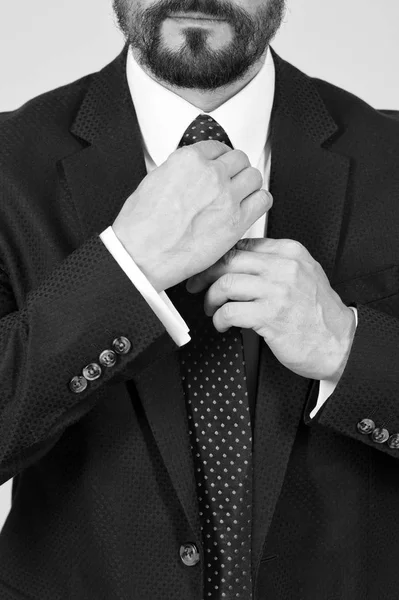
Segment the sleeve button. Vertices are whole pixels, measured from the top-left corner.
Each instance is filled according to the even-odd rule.
[[[100,364],[105,367],[112,367],[115,365],[116,361],[116,355],[114,351],[110,349],[106,349],[100,354],[99,359]]]
[[[87,380],[82,376],[75,376],[70,380],[69,385],[69,387],[72,392],[77,394],[82,392],[87,388],[88,384]]]
[[[379,443],[381,444],[386,442],[389,438],[389,433],[387,429],[383,428],[375,428],[371,436],[374,442]]]
[[[365,418],[360,421],[357,425],[357,427],[358,431],[362,434],[367,435],[373,432],[375,428],[375,424],[373,420]]]
[[[93,381],[97,379],[101,376],[102,371],[100,366],[96,363],[93,362],[88,365],[83,369],[82,373],[85,379],[89,381]]]
[[[184,565],[189,566],[194,566],[198,563],[200,559],[200,555],[197,546],[193,543],[184,543],[180,548],[180,558]]]
[[[391,435],[387,443],[388,446],[392,449],[399,449],[399,434],[397,433],[392,435]]]
[[[117,354],[124,355],[128,353],[130,351],[131,347],[131,343],[129,339],[123,336],[121,336],[113,340],[112,346]]]

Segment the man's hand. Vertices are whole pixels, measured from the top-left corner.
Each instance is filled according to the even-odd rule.
[[[189,279],[187,289],[194,294],[210,286],[206,294],[204,307],[207,315],[212,316],[215,328],[222,333],[232,326],[252,329],[262,336],[278,360],[290,370],[304,377],[319,380],[329,379],[338,381],[347,362],[356,327],[355,314],[341,300],[337,293],[332,289],[326,275],[321,266],[300,243],[292,239],[241,239],[233,249],[207,270]]]
[[[112,225],[114,232],[130,255],[157,291],[162,291],[208,268],[224,255],[244,234],[246,230],[273,205],[272,195],[262,188],[263,177],[259,170],[251,166],[247,155],[239,149],[233,150],[228,146],[214,139],[179,148],[171,154],[165,162],[149,173],[126,201]]]

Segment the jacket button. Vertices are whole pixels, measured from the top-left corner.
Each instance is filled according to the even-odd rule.
[[[373,420],[365,418],[366,419],[362,419],[357,425],[357,428],[360,433],[365,435],[369,434],[373,432],[375,428],[375,424]]]
[[[82,376],[74,376],[70,381],[69,383],[69,387],[71,391],[77,394],[82,392],[87,388],[88,384],[87,380]]]
[[[377,443],[385,443],[389,438],[389,433],[387,429],[383,428],[375,428],[371,436],[373,440]]]
[[[112,345],[116,353],[122,355],[126,354],[130,351],[131,347],[131,343],[129,339],[123,336],[121,336],[113,340]]]
[[[112,367],[115,365],[116,361],[116,355],[114,351],[110,349],[106,349],[100,354],[99,359],[100,364],[105,367]]]
[[[200,555],[198,549],[196,545],[192,543],[186,543],[180,547],[180,558],[184,565],[189,566],[194,566],[198,563],[200,559]]]
[[[93,362],[86,366],[82,371],[83,376],[89,381],[93,381],[97,379],[101,376],[102,371],[100,366],[96,363]]]
[[[392,435],[391,435],[387,443],[388,446],[392,449],[399,449],[399,434],[397,433]]]

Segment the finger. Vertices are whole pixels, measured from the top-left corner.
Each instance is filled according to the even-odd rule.
[[[216,140],[204,140],[187,146],[183,146],[177,150],[192,151],[199,152],[201,156],[209,160],[213,160],[217,159],[223,155],[232,152],[231,147],[223,143]]]
[[[216,311],[212,318],[215,328],[220,332],[224,332],[233,326],[248,329],[252,329],[257,326],[260,319],[259,314],[260,306],[255,302],[230,302],[225,304]]]
[[[262,175],[258,169],[251,167],[247,167],[231,179],[231,190],[237,202],[242,202],[242,200],[249,196],[254,192],[259,191],[263,184],[263,179]]]
[[[267,294],[267,285],[265,280],[258,276],[239,273],[227,273],[215,281],[209,289],[204,300],[204,308],[206,316],[211,316],[224,304],[230,300],[239,301],[252,301],[261,298]]]
[[[242,151],[238,149],[234,149],[229,152],[222,155],[217,158],[217,161],[225,164],[229,177],[235,179],[235,176],[244,170],[251,167],[249,159],[247,155]]]
[[[213,265],[204,271],[192,277],[187,281],[186,288],[190,293],[198,293],[213,283],[226,273],[243,273],[251,275],[259,275],[263,273],[267,270],[267,265],[264,256],[258,253],[239,251],[234,247]]]
[[[238,250],[253,252],[273,254],[288,258],[297,258],[310,256],[307,250],[299,241],[290,239],[257,238],[242,238],[235,245]]]
[[[273,196],[266,190],[262,188],[262,189],[256,191],[251,194],[242,201],[240,207],[241,222],[246,231],[250,227],[273,206]]]

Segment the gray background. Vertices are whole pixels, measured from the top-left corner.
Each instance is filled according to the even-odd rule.
[[[399,109],[399,72],[398,68],[399,38],[397,29],[399,20],[399,0],[382,0],[378,3],[373,0],[289,0],[287,15],[273,46],[280,55],[310,75],[325,79],[356,94],[376,108]],[[0,0],[0,111],[12,110],[38,94],[65,84],[91,72],[98,70],[113,59],[123,46],[123,39],[116,27],[110,0],[70,0],[63,2],[48,0]],[[0,528],[9,512],[11,481],[0,487]]]

